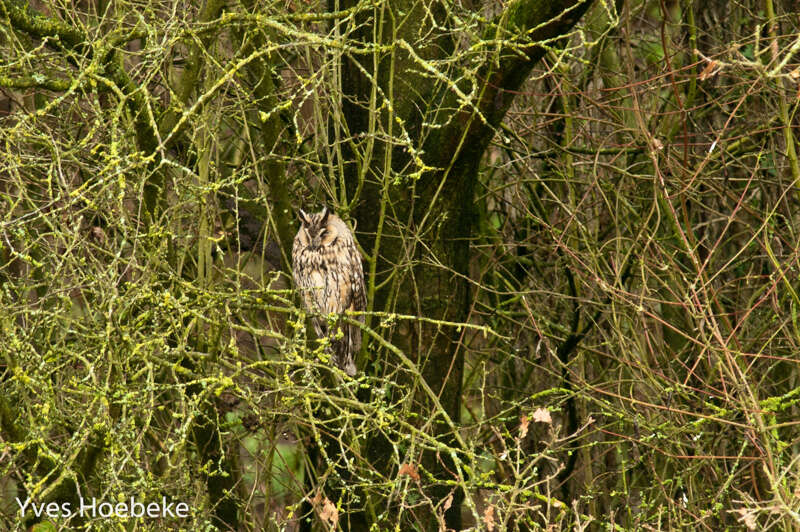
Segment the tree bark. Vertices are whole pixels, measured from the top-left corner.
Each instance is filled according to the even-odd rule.
[[[429,169],[416,182],[407,186],[390,186],[387,199],[379,177],[362,185],[363,190],[354,214],[363,233],[359,237],[366,250],[373,249],[382,200],[391,202],[398,226],[412,231],[424,222],[437,228],[431,238],[425,240],[434,244],[428,251],[415,247],[411,272],[405,276],[405,286],[398,291],[396,305],[390,311],[457,323],[467,322],[472,299],[469,272],[471,258],[470,241],[476,216],[474,197],[481,158],[523,82],[546,51],[539,42],[551,42],[566,34],[587,10],[592,1],[567,1],[513,0],[484,32],[484,39],[500,43],[477,70],[478,98],[466,106],[451,86],[443,89],[430,77],[424,77],[407,66],[412,63],[445,57],[454,50],[446,32],[414,57],[397,45],[398,41],[413,42],[413,36],[433,32],[433,17],[438,25],[448,24],[444,13],[432,8],[428,16],[414,16],[419,3],[396,2],[380,31],[385,43],[396,43],[394,56],[382,60],[373,76],[380,82],[383,94],[394,95],[393,107],[409,132]],[[441,442],[457,449],[455,435],[444,417],[459,424],[464,360],[460,331],[431,325],[417,324],[414,334],[397,334],[391,339],[417,363],[424,378],[446,412],[436,413],[435,433]],[[351,135],[368,132],[369,110],[356,102],[369,101],[371,86],[363,71],[373,72],[373,57],[348,57],[343,66],[344,113]],[[461,493],[449,484],[456,469],[451,456],[427,454],[422,465],[437,480],[428,494],[436,505],[453,493],[454,498],[445,515],[447,528],[461,529]],[[396,265],[409,262],[401,239],[409,235],[387,233],[381,245],[378,270],[390,274]],[[391,168],[400,174],[411,156],[400,148],[377,145],[368,176],[383,176],[387,156],[391,156]],[[458,109],[451,114],[437,113],[438,126],[425,131],[425,141],[421,141],[426,109]],[[386,441],[376,439],[370,442],[369,456],[378,461],[389,455]],[[350,196],[359,186],[355,163],[348,161],[346,180]],[[385,291],[375,294],[374,309],[383,309],[391,297]],[[354,36],[366,41],[373,36],[373,28],[364,25]],[[389,462],[375,465],[389,476]],[[414,91],[397,90],[397,87],[413,87]],[[392,23],[402,19],[404,23],[398,27]]]

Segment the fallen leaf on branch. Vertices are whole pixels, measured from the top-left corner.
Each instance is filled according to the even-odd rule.
[[[320,518],[321,520],[329,522],[334,529],[338,523],[338,510],[334,504],[328,498],[324,498],[323,507],[320,513]]]
[[[411,477],[414,481],[419,482],[420,478],[417,467],[416,465],[408,463],[403,463],[400,467],[398,471],[398,476],[406,475]]]
[[[489,532],[493,532],[495,527],[494,514],[494,506],[488,506],[484,512],[483,519],[487,529]]]
[[[533,419],[535,422],[539,422],[543,423],[552,424],[552,418],[550,413],[547,409],[543,408],[538,408],[533,415]]]

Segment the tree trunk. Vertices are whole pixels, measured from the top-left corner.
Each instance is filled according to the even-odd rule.
[[[396,43],[392,51],[375,63],[373,56],[348,56],[342,66],[343,110],[350,134],[369,133],[369,109],[357,102],[369,102],[372,87],[364,72],[371,72],[392,104],[393,117],[385,111],[379,116],[385,131],[393,131],[393,119],[400,118],[427,167],[416,180],[405,180],[404,172],[414,164],[408,147],[390,147],[376,142],[366,182],[360,182],[355,150],[344,151],[348,198],[361,189],[354,213],[358,222],[359,238],[367,253],[374,249],[383,205],[391,204],[393,224],[383,226],[376,270],[390,276],[399,265],[407,265],[400,288],[390,295],[386,289],[375,294],[373,308],[459,324],[468,321],[472,292],[469,280],[470,241],[476,216],[474,196],[480,161],[497,128],[511,105],[517,91],[545,50],[536,43],[555,38],[570,30],[592,2],[569,0],[558,2],[524,0],[510,2],[484,33],[485,40],[511,32],[521,39],[513,50],[503,45],[483,59],[483,65],[477,70],[478,98],[469,105],[459,102],[455,89],[440,86],[434,76],[421,76],[423,62],[441,58],[452,52],[454,47],[448,32],[436,33],[433,18],[440,27],[449,24],[443,9],[426,11],[416,2],[393,2],[391,16],[381,12],[362,15],[360,29],[350,36],[368,42],[374,34],[369,22],[379,25],[384,43]],[[444,412],[434,412],[436,437],[450,448],[458,448],[450,423],[459,426],[464,359],[460,329],[419,322],[412,334],[397,331],[391,341],[415,361],[430,389],[437,395]],[[420,464],[437,480],[427,494],[438,506],[452,493],[453,499],[445,515],[447,528],[460,529],[462,492],[452,489],[456,468],[451,455],[427,453]],[[389,476],[390,442],[375,438],[368,447],[375,466]],[[414,231],[423,227],[435,231],[426,241],[432,244],[429,248],[414,247],[410,257],[406,246],[412,240],[402,231]],[[397,42],[414,42],[414,35],[429,34],[435,46],[428,46],[412,55]],[[458,109],[453,114],[437,115],[439,127],[425,129],[428,109]],[[339,9],[355,6],[355,1],[339,2]],[[431,515],[428,528],[437,528]],[[388,184],[393,179],[401,185]],[[398,89],[412,87],[413,91]]]

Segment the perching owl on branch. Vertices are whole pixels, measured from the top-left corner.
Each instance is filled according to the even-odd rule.
[[[300,209],[298,214],[301,226],[294,240],[292,254],[294,280],[307,309],[322,314],[312,319],[318,338],[328,337],[330,344],[330,352],[334,363],[350,376],[355,376],[356,370],[354,358],[361,346],[361,330],[357,326],[341,321],[331,323],[325,318],[330,314],[344,314],[347,310],[362,311],[366,309],[365,287],[361,259],[352,232],[342,220],[325,207],[321,212],[308,215]],[[363,315],[356,318],[363,323]]]

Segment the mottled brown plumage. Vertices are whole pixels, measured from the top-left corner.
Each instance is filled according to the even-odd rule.
[[[337,216],[329,212],[326,206],[321,212],[308,215],[300,209],[299,214],[301,226],[294,240],[292,254],[294,279],[307,309],[323,314],[312,319],[318,338],[328,337],[330,344],[330,353],[335,364],[352,377],[356,372],[354,358],[361,346],[361,331],[357,326],[341,321],[330,327],[326,318],[327,314],[344,314],[347,310],[362,311],[366,309],[365,289],[361,259],[352,233],[346,224]],[[337,339],[339,328],[343,334]],[[363,322],[363,316],[358,316],[359,320]]]

